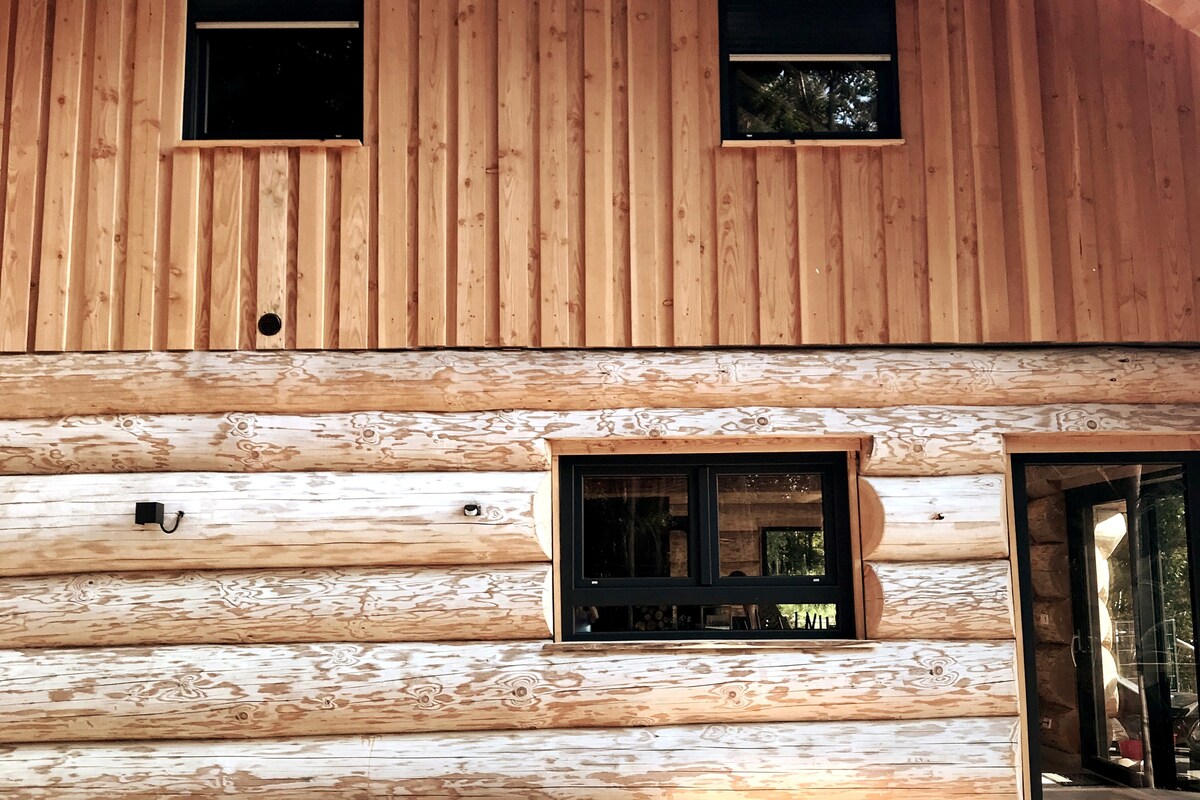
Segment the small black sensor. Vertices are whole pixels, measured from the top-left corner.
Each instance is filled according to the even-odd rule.
[[[282,330],[282,320],[280,316],[274,313],[265,313],[258,319],[258,329],[261,334],[265,336],[275,336]]]

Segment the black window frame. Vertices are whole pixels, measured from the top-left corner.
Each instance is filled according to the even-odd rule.
[[[848,478],[848,454],[844,452],[800,453],[594,456],[564,456],[559,459],[560,632],[562,641],[618,641],[726,639],[857,639]],[[825,576],[720,576],[717,478],[723,474],[743,475],[750,473],[820,473],[828,571]],[[589,477],[642,477],[655,475],[687,475],[689,490],[689,538],[690,576],[670,578],[625,578],[596,581],[583,579],[583,481]],[[836,604],[836,625],[826,629],[708,630],[576,633],[575,607],[649,605],[723,606],[757,603]]]
[[[895,0],[719,0],[720,81],[722,139],[726,141],[792,142],[814,140],[896,140],[902,137],[900,106],[899,56]],[[879,93],[877,104],[877,131],[832,131],[824,132],[778,131],[756,133],[738,132],[737,110],[732,79],[734,57],[761,56],[757,61],[800,60],[771,58],[772,54],[798,56],[816,66],[837,63],[856,63],[849,55],[887,57],[887,61],[878,61]],[[856,35],[854,20],[869,20],[874,27],[866,34]]]
[[[360,65],[356,85],[360,98],[358,119],[354,120],[352,129],[334,132],[327,136],[297,135],[241,135],[234,137],[209,133],[202,123],[205,113],[205,91],[208,85],[207,68],[203,45],[204,35],[197,23],[314,22],[356,22],[359,34],[358,49],[360,60],[364,52],[363,41],[365,17],[363,0],[219,0],[188,0],[186,32],[182,139],[186,141],[256,140],[345,141],[361,141],[365,123],[365,63]]]

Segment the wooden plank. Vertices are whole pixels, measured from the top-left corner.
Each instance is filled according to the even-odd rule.
[[[538,124],[539,202],[538,225],[540,306],[538,344],[544,347],[568,346],[570,338],[570,262],[568,242],[568,179],[570,171],[567,155],[568,151],[567,22],[567,0],[542,0],[538,5]]]
[[[50,111],[47,126],[44,199],[34,346],[36,350],[53,351],[66,349],[69,320],[69,302],[72,273],[80,268],[74,260],[74,233],[81,168],[78,141],[87,112],[83,104],[83,64],[89,29],[87,7],[83,0],[63,0],[54,6],[53,40],[50,67]]]
[[[297,347],[301,349],[320,349],[327,346],[325,308],[329,288],[326,281],[327,269],[326,259],[329,209],[327,202],[328,185],[327,164],[328,153],[322,148],[303,148],[300,153],[299,165],[297,269],[296,301],[297,307],[295,326]],[[381,204],[387,191],[382,187],[391,181],[385,179],[381,184]],[[385,249],[381,240],[380,257],[385,261]],[[384,271],[381,263],[381,298]],[[385,317],[381,299],[381,321]],[[384,327],[381,323],[381,338]]]
[[[966,48],[963,0],[947,0],[949,58],[950,72],[950,114],[947,120],[953,153],[954,214],[958,308],[957,342],[977,342],[981,340],[981,317],[980,274],[978,254],[978,231],[975,186],[976,180],[972,147],[973,141]]]
[[[370,198],[370,150],[365,148],[340,150],[341,163],[339,293],[339,331],[338,346],[342,349],[364,349],[369,346],[370,292],[370,277],[369,264],[371,231],[369,218]]]
[[[760,343],[766,345],[797,344],[800,327],[799,317],[797,193],[795,185],[794,155],[785,148],[757,150],[757,234]]]
[[[719,286],[717,300],[719,311],[718,340],[721,345],[751,345],[759,342],[758,324],[759,316],[756,267],[757,263],[757,241],[754,203],[746,200],[755,196],[756,188],[755,157],[752,151],[740,152],[723,150],[716,153],[716,201]]]
[[[552,636],[550,566],[546,565],[400,569],[396,568],[250,571],[232,572],[86,573],[77,575],[0,579],[0,648],[87,646],[98,647],[167,644],[326,642],[386,642],[548,639]]]
[[[888,338],[886,314],[887,304],[886,263],[881,153],[861,148],[848,148],[840,151],[842,235],[844,260],[841,275],[843,280],[844,342],[854,344],[886,342]],[[838,298],[826,295],[826,307]]]
[[[1046,179],[1045,143],[1040,92],[1041,77],[1037,57],[1037,36],[1032,0],[1003,0],[1005,27],[1003,33],[1007,48],[1007,62],[1011,68],[1008,85],[1016,145],[1015,157],[1016,201],[1019,235],[1018,250],[1025,280],[1030,342],[1056,340],[1057,324],[1054,302],[1053,262],[1051,257],[1048,189]]]
[[[583,179],[582,194],[584,214],[583,228],[585,344],[590,347],[614,345],[617,332],[614,325],[616,296],[615,273],[613,266],[614,211],[613,123],[612,36],[612,0],[583,0]]]
[[[127,5],[123,0],[107,0],[96,4],[92,75],[90,125],[87,139],[90,149],[82,273],[76,282],[80,284],[83,300],[79,313],[76,347],[84,351],[115,349],[114,299],[119,233],[118,226],[123,204],[119,154],[124,153],[127,143],[123,122],[129,98],[123,93],[125,66],[133,38],[127,32],[133,22],[125,16]]]
[[[937,561],[1000,558],[1008,557],[1008,532],[1004,514],[1005,489],[1003,476],[970,476],[966,477],[901,478],[860,477],[858,485],[860,504],[859,508],[864,558],[871,561]]]
[[[962,7],[965,40],[966,80],[969,102],[969,123],[978,255],[981,337],[984,342],[1008,342],[1016,338],[1010,326],[1008,286],[1008,251],[1003,217],[1004,213],[995,57],[992,33],[992,20],[987,6],[963,0]]]
[[[212,241],[209,319],[209,348],[215,350],[236,350],[241,348],[242,277],[243,177],[243,157],[240,148],[218,148],[213,155]]]
[[[232,354],[64,354],[48,357],[15,354],[0,361],[0,395],[6,398],[4,418],[36,418],[99,413],[213,413],[234,409],[287,413],[378,411],[563,410],[597,408],[711,408],[747,406],[826,407],[892,407],[923,404],[936,397],[941,404],[972,406],[1089,403],[1113,397],[1132,404],[1188,404],[1200,402],[1200,375],[1194,368],[1195,353],[1186,349],[1123,348],[1041,349],[1015,350],[859,350],[853,360],[839,350],[739,350],[670,352],[578,351],[480,351],[381,353],[281,353],[248,359]]]
[[[176,350],[190,350],[195,348],[198,311],[199,245],[201,163],[200,150],[193,148],[179,148],[174,151],[172,157],[170,248],[168,254],[168,348]]]
[[[12,93],[8,111],[8,168],[4,216],[3,269],[0,281],[0,350],[23,352],[32,342],[29,336],[33,311],[31,286],[34,279],[34,264],[39,261],[40,227],[45,182],[40,155],[46,145],[46,119],[41,112],[49,74],[46,56],[49,15],[48,2],[36,0],[19,6],[16,21],[12,74]]]
[[[409,346],[410,306],[415,287],[409,281],[410,268],[415,266],[409,254],[417,251],[412,233],[416,215],[416,171],[410,154],[415,152],[416,88],[412,69],[417,61],[417,33],[416,4],[407,0],[382,0],[379,4],[378,38],[388,44],[378,50],[378,171],[378,294],[379,346],[384,349]],[[312,347],[321,347],[321,342],[313,342]]]
[[[454,256],[449,244],[458,240],[453,218],[455,204],[452,194],[452,123],[455,104],[452,81],[454,59],[454,9],[452,3],[420,3],[418,61],[421,71],[417,105],[419,138],[418,155],[418,233],[419,237],[417,346],[443,346],[451,343],[448,317],[449,283],[453,274]]]
[[[696,346],[704,343],[704,279],[701,231],[710,224],[700,197],[712,188],[704,186],[700,99],[702,74],[699,35],[699,7],[705,0],[671,0],[670,9],[671,61],[670,65],[671,117],[672,140],[670,154],[672,172],[673,294],[673,345],[678,346]]]
[[[1165,327],[1164,338],[1173,341],[1194,341],[1200,338],[1193,293],[1191,264],[1194,257],[1189,238],[1189,224],[1195,224],[1200,217],[1188,218],[1187,195],[1187,179],[1183,159],[1183,124],[1188,119],[1180,113],[1181,106],[1200,100],[1193,91],[1190,98],[1180,96],[1177,80],[1177,61],[1188,62],[1188,49],[1177,45],[1171,21],[1147,5],[1141,5],[1148,87],[1147,105],[1156,202],[1151,208],[1158,223],[1157,238],[1162,255],[1161,286]],[[1153,238],[1156,234],[1153,230],[1147,233]]]
[[[672,247],[671,90],[667,77],[670,71],[670,8],[654,0],[630,0],[628,17],[628,62],[630,75],[637,76],[628,85],[629,175],[629,231],[631,254],[630,309],[632,341],[633,346],[669,346],[674,338],[675,315],[670,312],[674,289],[672,274]]]
[[[1200,218],[1200,110],[1200,105],[1193,101],[1188,107],[1192,111],[1180,119],[1188,202],[1189,225],[1191,234],[1193,297],[1194,308],[1200,309],[1200,224],[1193,223]],[[1200,97],[1200,37],[1192,37],[1181,31],[1177,33],[1179,56],[1177,60],[1181,101],[1185,103],[1191,98]]]
[[[1009,563],[1004,561],[969,563],[867,564],[864,569],[864,604],[868,638],[883,640],[920,639],[934,637],[959,640],[997,640],[1014,638],[1012,586]]]
[[[287,238],[289,161],[287,149],[282,148],[265,148],[259,152],[258,189],[258,231],[256,283],[256,319],[267,313],[279,315],[285,328],[295,325],[287,316]],[[282,349],[285,345],[285,336],[283,332],[273,336],[266,336],[259,331],[255,339],[257,349]]]
[[[498,37],[497,54],[499,113],[498,121],[499,207],[499,343],[504,346],[532,346],[536,344],[537,232],[534,227],[537,168],[536,136],[537,88],[537,7],[524,3],[503,3],[498,15]]]
[[[382,475],[327,473],[298,473],[274,475],[226,475],[210,473],[1,478],[6,502],[0,508],[0,575],[51,574],[65,572],[232,568],[503,563],[548,560],[549,478],[541,473],[415,473]],[[168,536],[155,527],[133,524],[133,500],[149,498],[165,504],[169,516],[181,510],[186,514],[176,532]],[[465,504],[481,505],[481,514],[470,518],[463,513]],[[54,527],[47,527],[37,508],[54,518]]]
[[[833,265],[827,255],[827,242],[832,237],[840,235],[840,231],[829,231],[829,216],[825,204],[827,181],[823,150],[798,150],[796,154],[797,213],[798,217],[801,341],[807,344],[836,344],[844,341],[842,322],[843,309],[840,265]],[[840,195],[840,164],[838,189]]]
[[[720,275],[718,263],[716,191],[716,159],[721,146],[721,100],[720,29],[721,19],[718,5],[701,0],[697,3],[699,80],[696,90],[700,99],[697,143],[699,151],[699,184],[696,196],[692,201],[695,216],[700,220],[698,226],[700,249],[699,273],[703,276],[702,291],[703,344],[709,346],[720,344]]]
[[[160,183],[159,160],[163,137],[163,72],[160,66],[163,62],[165,37],[165,10],[160,0],[138,0],[134,48],[134,73],[129,161],[130,165],[127,250],[126,254],[121,347],[126,350],[149,350],[153,345],[153,335],[156,324],[157,295],[155,277],[159,254],[158,208],[164,191]]]
[[[918,641],[788,650],[745,647],[641,653],[618,647],[574,650],[537,643],[222,645],[121,649],[0,651],[0,669],[14,680],[0,701],[0,742],[34,742],[177,738],[257,738],[278,736],[395,733],[442,730],[602,727],[663,724],[781,722],[872,719],[885,706],[892,719],[956,718],[965,715],[1010,717],[1017,711],[1014,643]]]
[[[924,0],[917,4],[921,63],[926,196],[929,285],[930,330],[932,341],[945,343],[958,341],[960,327],[959,314],[958,258],[954,177],[954,154],[952,128],[947,123],[951,116],[952,85],[946,0]]]
[[[494,118],[496,101],[496,4],[491,0],[459,0],[456,21],[458,48],[457,108],[453,119],[457,127],[457,216],[455,221],[456,255],[450,279],[453,285],[456,329],[454,343],[460,346],[483,346],[496,343],[489,340],[489,317],[497,312],[490,304],[498,276],[497,253],[492,251],[488,235],[489,215],[489,194],[496,165],[494,150],[495,133],[489,119]]]
[[[661,800],[672,797],[818,800],[832,795],[842,800],[957,798],[1012,799],[1016,791],[1018,719],[1001,717],[927,721],[830,722],[449,734],[433,733],[365,738],[325,738],[296,741],[149,743],[117,745],[31,745],[10,749],[0,787],[11,800],[44,800],[43,787],[52,786],[57,800],[87,800],[99,796],[120,800],[153,800],[210,795],[213,773],[221,776],[221,792],[231,800],[312,800],[336,797],[487,797],[501,800],[549,797],[574,799]],[[914,757],[914,748],[938,757]]]
[[[905,145],[898,148],[888,148],[883,154],[883,187],[885,202],[885,241],[888,253],[887,284],[889,340],[896,342],[915,343],[929,341],[929,294],[925,183],[922,80],[916,0],[898,0],[896,5],[901,114]]]

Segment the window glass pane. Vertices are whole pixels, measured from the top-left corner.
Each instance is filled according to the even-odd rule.
[[[583,579],[590,580],[625,578],[685,577],[689,575],[688,516],[688,482],[686,476],[621,476],[617,477],[586,477],[583,484]]]
[[[825,133],[879,133],[880,66],[873,62],[736,61],[730,64],[730,79],[735,101],[735,124],[737,134],[786,134],[807,135]]]
[[[202,135],[211,138],[355,138],[361,137],[363,64],[360,29],[304,29],[260,30],[208,30],[201,33],[199,44],[206,56],[207,82],[202,88],[201,117],[198,127]]]
[[[797,604],[748,603],[744,604],[689,606],[677,605],[575,606],[575,634],[596,633],[627,633],[679,631],[828,630],[837,628],[836,607],[832,604]]]
[[[726,577],[812,577],[828,575],[827,542],[824,530],[822,484],[821,475],[800,473],[768,474],[722,474],[717,477],[720,575]]]

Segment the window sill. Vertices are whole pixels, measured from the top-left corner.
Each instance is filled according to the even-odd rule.
[[[906,144],[906,139],[899,139],[762,139],[736,140],[722,140],[721,146],[727,148],[765,148],[774,147],[797,148],[822,147],[868,147],[872,148],[901,146]]]
[[[190,140],[185,139],[177,142],[176,146],[180,148],[197,148],[201,149],[230,148],[256,149],[272,147],[303,148],[350,148],[363,146],[361,139],[212,139]]]
[[[771,640],[738,640],[636,641],[554,642],[543,645],[543,653],[564,654],[619,651],[624,653],[722,652],[822,650],[871,650],[879,647],[879,642],[867,640],[821,639],[775,639]]]

